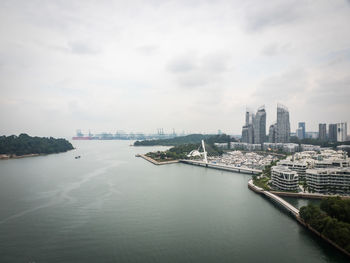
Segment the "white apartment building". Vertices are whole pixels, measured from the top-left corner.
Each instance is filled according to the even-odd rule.
[[[322,168],[339,167],[349,167],[350,165],[350,160],[348,159],[342,159],[334,158],[334,159],[316,160],[313,165],[314,168]]]
[[[275,190],[292,191],[297,191],[298,189],[298,175],[296,171],[291,171],[288,167],[284,166],[273,166],[271,170],[271,175],[272,185]]]
[[[296,171],[299,177],[299,179],[304,179],[305,177],[305,173],[308,168],[308,163],[305,161],[296,161],[286,160],[282,160],[278,162],[278,165],[280,165],[288,168],[293,171]]]
[[[306,179],[309,191],[324,194],[331,194],[350,195],[350,168],[349,167],[345,168],[335,168],[313,169],[306,169]]]

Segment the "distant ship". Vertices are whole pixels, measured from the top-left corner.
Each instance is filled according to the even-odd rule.
[[[87,136],[83,136],[85,135],[81,132],[80,128],[78,131],[77,129],[76,136],[72,137],[73,140],[92,140],[93,137],[92,136],[89,130],[89,135]]]

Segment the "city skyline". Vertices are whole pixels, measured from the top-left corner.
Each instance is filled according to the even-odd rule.
[[[282,1],[276,0],[266,3],[255,0],[243,1],[154,1],[146,3],[142,1],[115,2],[105,1],[76,1],[72,3],[57,1],[44,2],[40,4],[26,1],[2,1],[0,5],[2,42],[0,46],[1,88],[0,108],[1,134],[18,134],[22,132],[42,136],[71,136],[75,129],[105,131],[121,130],[151,132],[160,127],[181,131],[215,133],[219,129],[228,134],[240,134],[244,119],[242,112],[248,107],[266,104],[267,124],[274,121],[276,102],[289,106],[291,130],[295,131],[299,121],[306,121],[308,130],[317,131],[319,123],[332,123],[349,122],[350,72],[350,37],[348,33],[350,1]]]

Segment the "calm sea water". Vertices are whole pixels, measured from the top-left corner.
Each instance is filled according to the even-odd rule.
[[[0,262],[347,262],[347,258],[296,223],[293,219],[262,197],[249,190],[247,186],[249,175],[219,171],[181,164],[175,164],[157,167],[140,158],[135,158],[135,153],[144,153],[156,148],[130,147],[128,141],[73,141],[76,150],[67,153],[23,159],[0,161]],[[81,159],[73,159],[77,155],[82,155]]]

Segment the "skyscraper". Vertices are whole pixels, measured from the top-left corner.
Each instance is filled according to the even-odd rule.
[[[303,133],[303,129],[300,127],[296,129],[296,134],[297,138],[301,140],[302,139],[304,138]]]
[[[269,129],[269,133],[268,140],[270,143],[275,143],[276,141],[276,128],[277,124],[276,123],[271,125],[270,125]]]
[[[298,124],[298,128],[302,129],[301,130],[299,136],[297,132],[297,135],[300,140],[301,139],[305,139],[305,133],[306,131],[305,126],[305,122],[299,122]]]
[[[319,134],[318,138],[323,141],[326,141],[327,137],[326,128],[326,124],[324,123],[322,124],[321,122],[319,125]]]
[[[253,114],[248,110],[246,111],[245,120],[245,124],[242,128],[242,142],[251,143],[251,144],[254,143],[254,137],[253,124],[254,114]]]
[[[246,111],[245,118],[245,124],[242,128],[242,142],[244,142],[253,144],[260,144],[266,141],[266,114],[265,107],[261,106],[258,110],[256,114],[253,113],[248,110]]]
[[[260,106],[262,107],[259,107],[257,112],[254,118],[253,124],[254,138],[254,143],[257,144],[261,144],[265,142],[266,140],[266,115],[265,106]]]
[[[330,141],[334,142],[337,141],[337,124],[329,124],[328,135],[329,142]]]
[[[277,115],[276,134],[276,142],[279,143],[285,143],[289,142],[290,134],[290,127],[289,114],[289,110],[284,105],[280,104],[278,104],[277,107]]]
[[[346,122],[344,123],[338,123],[337,126],[337,141],[339,142],[343,142],[347,140],[347,124]]]

